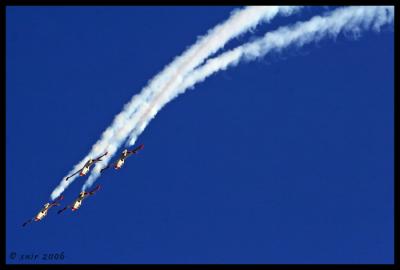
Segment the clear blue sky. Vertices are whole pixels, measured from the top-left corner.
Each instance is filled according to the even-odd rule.
[[[97,181],[103,188],[94,196],[84,201],[80,211],[57,214],[54,208],[44,220],[22,228],[21,224],[39,211],[63,176],[87,153],[126,102],[169,62],[209,29],[230,16],[230,7],[7,7],[6,176],[6,263],[53,263],[47,260],[23,261],[9,259],[9,253],[38,254],[64,252],[65,258],[61,263],[393,263],[394,241],[393,191],[394,35],[393,26],[385,27],[381,33],[366,32],[358,39],[343,35],[335,40],[327,40],[299,49],[288,49],[257,61],[244,63],[213,76],[167,105],[150,124],[137,141],[146,147],[141,153],[128,159],[121,171],[109,171]],[[275,20],[229,43],[229,49],[279,26],[307,19],[325,9],[309,7],[300,14]],[[85,179],[79,178],[65,191],[63,205],[75,199]]]

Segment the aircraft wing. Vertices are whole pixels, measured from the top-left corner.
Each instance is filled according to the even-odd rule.
[[[49,209],[55,206],[59,206],[61,204],[57,202],[53,202],[53,203],[49,205],[48,209]]]
[[[63,200],[64,196],[62,195],[60,196],[53,201],[56,202],[62,200]]]
[[[27,221],[22,224],[23,228],[24,227],[31,222],[32,222],[33,219],[31,219]]]
[[[49,209],[54,206],[58,206],[60,205],[59,201],[63,200],[64,196],[62,195],[58,197],[49,205],[48,209]]]
[[[57,212],[59,214],[63,212],[69,208],[71,206],[67,206]]]
[[[101,169],[100,172],[101,173],[105,170],[109,168],[110,168],[111,165],[107,165],[107,166]]]
[[[83,170],[81,169],[71,175],[65,178],[67,179],[64,180],[68,181],[68,179],[81,172]]]
[[[140,145],[134,149],[130,151],[128,151],[128,155],[131,155],[136,153],[140,150],[144,148],[144,144],[142,144]]]
[[[95,193],[100,189],[100,185],[97,185],[93,190],[88,192],[90,194],[88,195],[93,195]]]
[[[104,154],[94,159],[94,162],[101,161],[101,158],[107,155],[108,153],[109,152],[105,152]]]

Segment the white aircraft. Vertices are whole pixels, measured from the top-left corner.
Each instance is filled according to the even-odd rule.
[[[52,206],[56,206],[61,205],[57,202],[63,199],[63,196],[58,197],[53,203],[46,203],[38,214],[33,218],[25,222],[22,226],[26,226],[28,224],[33,221],[39,221],[43,219],[47,214],[50,208],[54,207]]]
[[[88,197],[95,194],[100,188],[100,185],[98,185],[91,191],[89,192],[81,191],[77,199],[70,205],[69,205],[58,211],[58,215],[69,208],[71,208],[72,211],[75,211],[79,209],[81,205],[83,200]]]
[[[65,181],[69,181],[67,180],[78,173],[80,173],[80,176],[85,176],[89,171],[91,166],[95,163],[102,160],[100,159],[109,153],[107,151],[106,153],[102,155],[95,159],[90,159],[85,163],[84,167],[79,170],[71,175],[67,177],[66,177]]]
[[[122,152],[120,156],[116,162],[110,165],[109,165],[102,169],[101,170],[100,172],[102,172],[107,169],[111,166],[112,166],[117,170],[121,168],[124,165],[125,159],[133,154],[135,154],[140,150],[144,148],[144,147],[143,143],[136,148],[130,151],[129,151],[126,149]]]

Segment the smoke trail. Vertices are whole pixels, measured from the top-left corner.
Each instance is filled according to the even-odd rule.
[[[267,33],[265,36],[253,42],[245,44],[234,49],[224,53],[217,57],[207,60],[205,64],[195,70],[185,77],[180,87],[176,89],[176,92],[171,92],[167,102],[195,84],[203,81],[209,76],[216,72],[238,64],[242,60],[253,60],[273,51],[279,51],[290,46],[296,46],[300,47],[308,43],[318,41],[327,36],[334,38],[342,32],[349,32],[358,36],[363,31],[371,29],[378,32],[382,26],[393,22],[394,18],[394,6],[369,7],[355,7],[341,8],[334,11],[323,17],[316,16],[306,22],[296,23],[295,25],[287,27],[282,27],[275,31]]]
[[[185,77],[180,77],[175,80],[173,85],[166,89],[163,89],[154,94],[152,99],[146,101],[136,114],[133,115],[129,123],[135,127],[131,134],[127,145],[133,145],[138,137],[149,123],[164,105],[188,88],[205,79],[216,72],[238,64],[240,60],[252,60],[263,56],[269,52],[273,51],[277,51],[292,45],[302,46],[307,43],[319,40],[327,36],[336,37],[339,33],[344,32],[360,33],[361,31],[371,29],[378,31],[382,25],[392,22],[394,17],[394,7],[348,7],[346,8],[341,8],[329,13],[325,17],[316,16],[306,22],[302,22],[288,27],[282,27],[275,31],[267,33],[264,37],[257,40],[238,47],[212,59],[207,60],[205,64],[190,73]],[[97,175],[91,175],[85,184],[85,187],[90,186],[96,179]]]
[[[217,57],[207,60],[205,64],[195,70],[185,77],[181,85],[171,92],[165,98],[161,103],[155,105],[154,111],[158,111],[163,106],[178,95],[186,91],[186,89],[192,87],[197,83],[204,81],[207,77],[219,71],[238,64],[242,60],[253,60],[273,51],[279,51],[290,46],[296,46],[300,47],[308,43],[318,41],[323,38],[329,36],[333,38],[342,32],[350,32],[358,35],[363,31],[371,29],[378,32],[382,26],[393,22],[394,16],[394,7],[379,6],[381,7],[356,7],[340,8],[323,17],[316,16],[306,22],[301,22],[289,27],[282,27],[275,31],[267,33],[264,37],[258,39],[253,42],[242,45],[224,53]],[[140,130],[131,134],[128,145],[133,144],[136,137],[140,134]]]
[[[138,121],[137,128],[132,132],[126,145],[133,145],[138,137],[152,119],[164,105],[181,93],[185,92],[187,88],[192,87],[197,83],[203,81],[209,76],[220,70],[224,70],[231,66],[235,66],[242,60],[253,60],[273,51],[278,51],[291,45],[302,46],[307,43],[319,40],[327,36],[335,37],[342,32],[350,32],[358,34],[364,30],[372,29],[376,31],[380,30],[381,26],[393,22],[394,16],[394,6],[388,7],[381,6],[379,7],[355,7],[339,8],[323,17],[316,16],[306,22],[296,23],[295,25],[287,27],[282,27],[275,31],[267,33],[264,37],[250,43],[245,44],[222,54],[212,59],[207,60],[205,64],[193,71],[184,78],[178,87],[172,88],[170,92],[160,95],[144,108],[142,113]]]
[[[288,15],[301,8],[284,6],[285,7],[267,6],[265,7],[248,7],[238,11],[234,11],[228,20],[209,31],[207,35],[201,38],[191,47],[180,56],[178,57],[153,79],[148,84],[139,94],[134,96],[129,103],[125,105],[123,111],[114,118],[113,122],[103,133],[100,140],[97,141],[87,156],[82,159],[68,174],[71,174],[83,167],[83,166],[88,159],[100,155],[106,151],[110,152],[102,161],[97,163],[94,169],[90,179],[98,177],[101,167],[105,166],[115,153],[118,148],[127,137],[134,127],[133,125],[129,123],[133,114],[137,113],[139,108],[144,108],[152,99],[157,90],[167,88],[176,81],[180,79],[202,63],[211,55],[221,49],[231,39],[238,36],[248,30],[255,27],[261,22],[267,22],[279,14]],[[74,180],[77,176],[73,176],[68,182],[63,178],[58,186],[52,191],[51,198],[53,199],[59,196]],[[85,189],[87,185],[82,188]]]

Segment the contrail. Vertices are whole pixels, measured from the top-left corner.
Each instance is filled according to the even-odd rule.
[[[268,53],[275,51],[279,51],[290,46],[295,46],[300,47],[308,43],[318,41],[325,37],[330,37],[334,38],[342,32],[349,32],[359,36],[363,30],[364,31],[371,29],[378,32],[383,25],[392,23],[394,19],[394,6],[383,6],[375,7],[370,6],[366,7],[355,7],[339,8],[323,17],[317,16],[305,22],[299,22],[292,26],[282,27],[275,31],[266,33],[264,37],[258,39],[253,42],[242,45],[224,53],[217,57],[207,60],[206,63],[189,74],[185,77],[181,85],[177,88],[175,92],[171,92],[165,101],[167,102],[174,98],[188,88],[192,87],[197,83],[204,81],[207,77],[219,71],[238,64],[242,60],[253,60],[264,56]],[[134,133],[130,136],[134,139]],[[135,141],[130,141],[130,144]]]
[[[197,83],[203,81],[209,76],[219,71],[238,64],[242,60],[253,60],[263,56],[272,51],[277,51],[285,48],[291,45],[302,46],[307,43],[319,40],[327,36],[336,37],[339,33],[347,31],[359,34],[363,30],[373,29],[378,32],[382,25],[393,22],[394,14],[394,7],[389,7],[382,6],[378,7],[354,7],[340,8],[323,17],[317,15],[308,21],[297,23],[294,26],[282,27],[275,31],[267,33],[264,37],[238,47],[212,59],[207,60],[205,64],[188,74],[185,78],[181,79],[181,84],[168,93],[164,93],[163,97],[159,96],[157,100],[154,101],[143,109],[144,113],[140,117],[137,126],[130,136],[127,145],[133,145],[137,138],[148,124],[149,122],[164,105]]]
[[[139,94],[132,97],[131,101],[125,105],[123,111],[116,116],[111,124],[103,133],[100,140],[95,143],[88,155],[83,158],[68,174],[69,175],[83,167],[87,160],[100,155],[106,151],[109,153],[102,161],[97,163],[88,180],[89,183],[94,181],[93,178],[97,178],[101,167],[105,166],[115,153],[119,147],[126,139],[135,126],[129,123],[133,114],[137,114],[139,109],[144,108],[147,103],[154,99],[153,95],[159,92],[158,89],[168,89],[191,71],[204,62],[204,60],[225,46],[228,41],[255,27],[261,22],[268,22],[278,14],[289,15],[293,12],[301,8],[297,7],[284,6],[280,7],[274,6],[259,6],[257,7],[248,7],[238,11],[234,11],[228,20],[209,31],[208,34],[201,38],[180,56],[178,57],[161,72],[148,83],[148,84]],[[78,176],[73,176],[69,181],[65,181],[65,176],[58,186],[52,191],[51,198],[53,200],[61,194],[74,180]],[[84,190],[87,185],[82,186]]]
[[[274,31],[266,33],[265,36],[254,41],[235,48],[220,55],[214,58],[207,60],[205,64],[197,68],[182,79],[182,83],[163,97],[152,103],[151,108],[151,112],[145,113],[141,118],[137,126],[138,128],[133,131],[127,143],[128,146],[132,145],[148,123],[163,106],[178,95],[185,92],[189,88],[200,82],[204,81],[209,76],[219,71],[238,64],[242,60],[253,60],[264,56],[268,53],[275,51],[279,51],[289,46],[296,46],[300,47],[308,43],[318,41],[325,37],[335,37],[342,32],[349,32],[358,35],[363,31],[371,29],[379,31],[382,26],[393,22],[394,18],[394,6],[383,6],[375,7],[369,6],[367,7],[355,7],[339,8],[329,13],[325,16],[316,16],[305,22],[299,22],[291,26],[282,27]]]
[[[316,16],[305,22],[300,22],[288,27],[282,27],[275,31],[269,32],[263,37],[224,53],[212,59],[207,60],[204,65],[189,73],[184,77],[176,78],[168,89],[161,89],[152,95],[151,99],[145,101],[135,114],[132,115],[129,124],[134,127],[127,144],[128,146],[134,144],[137,138],[143,131],[148,124],[161,109],[166,104],[187,89],[204,80],[209,76],[219,71],[238,64],[242,60],[253,60],[273,51],[278,51],[292,45],[300,47],[308,43],[317,41],[325,37],[336,37],[339,33],[348,32],[360,34],[363,31],[371,29],[378,31],[385,24],[393,22],[394,16],[394,7],[389,7],[381,6],[379,7],[352,7],[340,8],[328,13],[324,17]],[[94,172],[85,183],[85,187],[91,186],[97,177]]]

